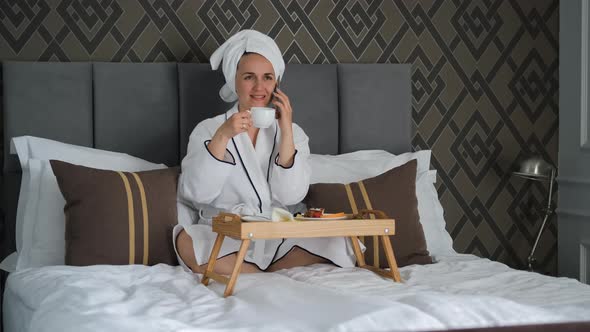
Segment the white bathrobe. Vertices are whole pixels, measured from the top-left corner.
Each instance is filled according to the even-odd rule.
[[[192,238],[195,256],[199,265],[207,263],[217,234],[211,231],[211,218],[221,211],[227,211],[243,215],[259,215],[270,217],[273,207],[285,208],[300,202],[306,195],[309,185],[310,174],[308,137],[298,125],[293,124],[295,151],[293,166],[285,168],[278,164],[280,129],[277,122],[265,129],[259,130],[255,148],[247,133],[237,134],[228,144],[224,160],[219,160],[210,153],[207,146],[217,129],[233,114],[237,112],[237,104],[224,114],[206,120],[198,124],[190,136],[187,154],[182,163],[182,172],[179,179],[178,196],[180,202],[200,211],[197,224],[183,221],[183,213],[179,209],[179,224],[174,228],[173,237],[175,242],[176,237],[183,227]],[[245,261],[255,264],[262,270],[288,253],[295,245],[311,253],[325,258],[340,266],[355,266],[354,254],[344,238],[308,238],[306,239],[277,239],[252,241],[246,256]],[[241,242],[226,236],[218,258],[237,252]],[[181,264],[186,266],[179,257]]]

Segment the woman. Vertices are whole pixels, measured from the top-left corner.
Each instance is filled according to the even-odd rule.
[[[273,207],[285,208],[302,200],[307,193],[310,175],[308,160],[309,153],[308,138],[300,127],[292,122],[292,109],[287,95],[277,87],[285,67],[279,48],[271,38],[257,31],[244,30],[231,37],[211,55],[211,64],[214,71],[223,60],[223,71],[226,81],[220,92],[221,98],[228,102],[237,102],[228,112],[199,123],[190,136],[187,155],[182,162],[182,172],[179,182],[179,200],[200,210],[200,217],[197,224],[188,226],[177,225],[174,230],[175,245],[181,264],[198,273],[203,273],[216,237],[211,228],[211,218],[221,211],[228,211],[243,215],[259,215],[269,217]],[[240,272],[275,271],[279,269],[331,261],[339,265],[353,265],[352,253],[345,249],[346,245],[344,239],[332,238],[328,239],[285,239],[252,241]],[[215,268],[216,273],[231,274],[240,242],[227,237],[222,246]],[[278,120],[267,129],[254,128],[249,109],[256,106],[267,106],[271,102],[276,106]]]

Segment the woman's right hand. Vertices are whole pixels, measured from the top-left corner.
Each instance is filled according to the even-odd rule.
[[[252,125],[251,115],[249,111],[236,112],[224,122],[217,130],[207,147],[210,153],[219,160],[225,160],[225,153],[229,140],[239,134],[247,131]]]
[[[228,140],[241,133],[247,132],[249,128],[253,125],[250,112],[248,110],[235,113],[224,122],[219,128],[216,133],[220,135],[224,138]]]

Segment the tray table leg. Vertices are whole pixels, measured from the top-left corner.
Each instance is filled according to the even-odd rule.
[[[218,255],[222,245],[225,235],[219,234],[218,234],[213,247],[208,263],[206,270],[202,279],[202,282],[206,287],[209,283],[209,277],[213,271],[217,258]]]
[[[349,239],[350,237],[351,244],[356,257],[358,266],[362,267],[366,265],[364,258],[364,256],[361,250],[360,246],[358,242],[358,237],[356,236],[350,236]]]
[[[236,262],[232,273],[224,293],[224,297],[230,296],[233,292],[234,287],[243,262],[248,248],[250,243],[250,239],[244,239],[242,242],[236,258]]]
[[[390,241],[389,236],[380,236],[383,244],[388,264],[389,264],[391,276],[395,282],[402,282],[401,277],[398,268],[396,260],[394,255],[392,246]]]

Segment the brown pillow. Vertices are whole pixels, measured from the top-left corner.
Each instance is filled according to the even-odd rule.
[[[366,209],[381,210],[390,217],[396,220],[395,235],[390,237],[398,266],[403,266],[413,264],[432,264],[432,258],[427,250],[426,242],[422,226],[419,221],[418,206],[415,183],[416,179],[417,161],[414,159],[401,166],[392,169],[378,176],[354,183],[346,184],[315,184],[311,185],[305,200],[308,207],[324,208],[328,212],[353,212],[352,204],[356,204],[357,210]],[[373,237],[367,236],[364,242],[367,248],[365,255],[367,264],[374,265]],[[386,257],[383,250],[383,246],[379,242],[379,266],[387,267]],[[348,195],[347,190],[351,190],[352,198]],[[367,194],[364,198],[363,187]]]
[[[137,172],[120,172],[90,168],[52,159],[50,162],[61,191],[66,201],[64,209],[66,219],[65,236],[66,247],[65,262],[68,265],[82,266],[100,264],[112,264],[116,265],[137,264],[151,265],[162,263],[178,265],[172,242],[172,229],[177,223],[176,193],[179,169],[175,168]]]

